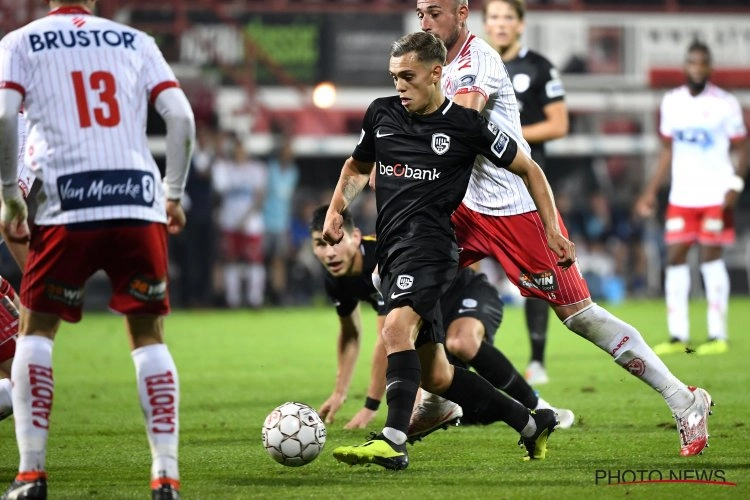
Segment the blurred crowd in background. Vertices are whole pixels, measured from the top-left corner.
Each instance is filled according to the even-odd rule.
[[[323,269],[311,252],[308,224],[313,209],[328,202],[347,154],[353,149],[369,95],[392,92],[383,61],[391,40],[417,26],[413,0],[281,0],[277,2],[218,0],[196,2],[133,0],[100,1],[100,14],[127,22],[152,34],[178,75],[196,114],[198,140],[185,198],[188,220],[185,233],[170,239],[172,303],[176,307],[258,308],[315,304],[323,301]],[[725,83],[742,91],[741,100],[750,118],[748,4],[746,0],[527,0],[534,16],[525,38],[530,47],[539,47],[560,67],[570,110],[570,137],[552,143],[546,171],[595,300],[619,301],[627,297],[653,297],[662,294],[663,263],[662,212],[647,220],[634,217],[633,206],[654,163],[658,142],[655,116],[663,91],[683,81],[680,67],[685,48],[696,35],[706,39],[715,51]],[[726,257],[734,293],[748,292],[750,252],[750,200],[746,193],[738,208],[738,244]],[[43,13],[47,5],[36,0],[0,0],[0,31],[6,32]],[[327,80],[335,83],[350,106],[320,109],[309,102],[310,88]],[[365,234],[374,232],[376,213],[374,193],[367,189],[352,208],[355,220]],[[86,293],[89,307],[106,307],[108,292],[95,277]],[[0,251],[0,272],[16,285],[21,275],[4,249]],[[163,134],[163,125],[150,120],[149,136]],[[473,30],[481,34],[480,8],[474,8]],[[499,289],[507,293],[503,276],[495,276]],[[659,207],[667,205],[665,188]]]

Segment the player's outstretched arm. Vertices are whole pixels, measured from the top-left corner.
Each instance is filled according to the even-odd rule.
[[[359,354],[362,334],[362,323],[359,303],[352,313],[345,317],[339,317],[340,323],[340,329],[337,346],[337,372],[335,386],[333,392],[320,408],[318,414],[324,419],[327,424],[333,423],[336,414],[346,400],[351,381]]]

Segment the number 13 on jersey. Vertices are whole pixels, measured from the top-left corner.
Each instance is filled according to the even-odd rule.
[[[71,77],[76,99],[79,121],[81,128],[87,128],[92,126],[92,113],[95,123],[104,127],[114,127],[120,123],[120,112],[118,102],[116,98],[116,82],[112,73],[105,71],[94,71],[87,77],[82,71],[72,71]],[[98,101],[90,103],[87,94],[89,90],[97,93]]]

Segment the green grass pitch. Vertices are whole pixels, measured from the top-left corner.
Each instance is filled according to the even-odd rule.
[[[481,427],[460,427],[438,432],[409,448],[411,464],[407,471],[393,472],[376,467],[351,467],[335,462],[331,451],[341,444],[359,444],[367,437],[367,430],[345,431],[343,425],[363,403],[374,333],[374,315],[364,311],[366,331],[359,363],[348,400],[334,424],[328,426],[328,441],[320,457],[306,467],[290,468],[275,463],[262,448],[260,427],[267,413],[283,401],[296,400],[318,407],[331,392],[335,375],[337,322],[333,308],[271,309],[259,312],[241,311],[175,312],[166,320],[167,340],[179,368],[181,381],[181,470],[184,499],[323,498],[339,499],[448,498],[466,499],[585,498],[750,498],[750,462],[747,436],[750,339],[750,298],[734,298],[730,310],[731,352],[713,358],[682,354],[664,358],[674,373],[686,382],[709,389],[717,404],[710,420],[711,446],[702,457],[680,458],[679,441],[670,412],[658,394],[614,364],[611,358],[552,320],[546,360],[552,382],[538,389],[550,403],[575,410],[576,426],[552,434],[546,461],[523,462],[517,434],[502,423]],[[47,464],[51,499],[148,498],[149,452],[135,390],[133,368],[120,317],[89,313],[79,325],[65,325],[58,335],[54,353],[56,390]],[[610,309],[640,329],[651,344],[665,339],[664,301],[633,301]],[[529,351],[520,308],[508,308],[496,342],[522,371]],[[11,482],[18,463],[11,418],[0,424],[0,479]],[[727,481],[737,486],[697,483],[615,484],[618,473],[624,481],[675,477]],[[692,304],[693,338],[698,341],[705,339],[705,302]],[[380,430],[385,417],[384,408],[370,430]]]

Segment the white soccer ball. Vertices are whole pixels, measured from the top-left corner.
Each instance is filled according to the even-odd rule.
[[[283,465],[294,467],[305,465],[313,461],[320,453],[325,445],[326,437],[326,426],[316,411],[308,405],[296,402],[286,402],[273,410],[265,419],[262,430],[263,446],[272,458]]]

